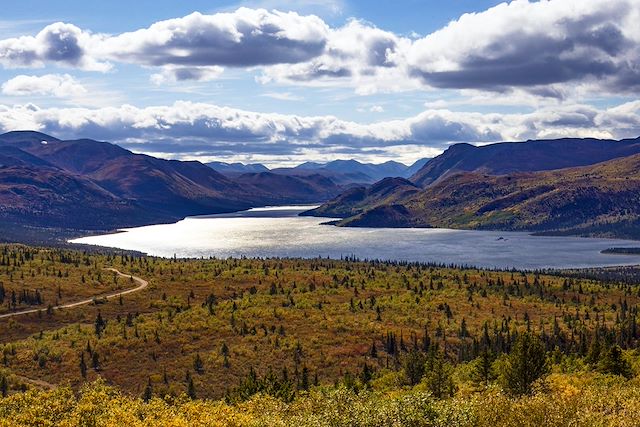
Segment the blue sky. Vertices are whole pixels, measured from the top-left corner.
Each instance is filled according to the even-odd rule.
[[[570,136],[619,138],[640,136],[640,55],[639,4],[632,0],[569,0],[496,2],[461,0],[450,1],[256,0],[242,2],[212,1],[114,1],[106,2],[25,0],[4,4],[0,27],[0,128],[5,131],[32,127],[64,138],[85,137],[115,141],[132,150],[170,158],[264,162],[273,166],[346,157],[375,162],[393,159],[409,163],[421,157],[437,155],[454,142],[482,144],[498,141]]]

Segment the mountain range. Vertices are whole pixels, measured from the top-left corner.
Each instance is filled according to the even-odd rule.
[[[190,215],[230,212],[258,206],[295,203],[315,203],[331,198],[346,189],[321,174],[308,174],[304,176],[287,176],[266,172],[245,174],[230,178],[197,161],[165,160],[132,152],[114,144],[86,139],[64,141],[38,132],[18,131],[0,135],[0,218],[3,224],[15,224],[89,230],[101,230],[160,222],[174,221]]]
[[[115,144],[87,139],[63,140],[35,131],[16,131],[0,135],[0,231],[5,232],[15,225],[82,230],[103,230],[179,220],[185,216],[229,212],[267,205],[308,204],[326,201],[340,194],[356,182],[367,183],[387,173],[400,173],[408,168],[400,163],[391,162],[381,165],[361,164],[354,161],[335,162],[317,167],[307,164],[290,172],[283,170],[271,170],[259,164],[246,165],[215,162],[205,165],[196,161],[165,160],[142,154],[136,154]]]
[[[408,178],[416,172],[431,159],[423,158],[408,166],[400,162],[390,161],[378,164],[370,163],[362,163],[355,160],[336,160],[326,163],[306,162],[294,167],[282,167],[270,169],[261,164],[250,164],[215,162],[206,163],[209,167],[229,177],[235,177],[247,173],[258,173],[269,172],[282,175],[302,177],[313,175],[320,175],[330,179],[338,185],[370,184],[387,177],[401,177]]]
[[[338,218],[337,225],[367,227],[438,227],[513,230],[522,230],[546,233],[640,238],[640,138],[623,140],[570,139],[529,141],[520,143],[501,143],[478,147],[467,144],[456,144],[426,164],[409,179],[386,178],[370,186],[351,188],[336,198],[304,214]]]
[[[269,169],[259,164],[242,165],[216,162],[206,165],[196,161],[166,160],[132,152],[114,144],[87,139],[63,140],[34,131],[17,131],[0,135],[0,231],[10,230],[13,225],[80,230],[103,230],[179,220],[185,216],[229,212],[268,205],[325,203],[304,214],[338,218],[337,225],[367,227],[441,227],[532,231],[542,233],[593,235],[640,238],[640,138],[623,140],[569,139],[498,143],[479,147],[467,144],[455,144],[435,159],[423,159],[410,167],[397,162],[370,164],[347,160],[319,163],[308,162],[292,168]]]

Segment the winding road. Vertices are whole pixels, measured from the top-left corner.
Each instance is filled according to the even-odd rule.
[[[106,268],[104,269],[115,273],[119,276],[133,279],[138,285],[137,287],[123,291],[118,292],[105,295],[100,295],[85,299],[80,301],[57,305],[52,307],[53,310],[57,310],[77,307],[93,303],[96,298],[105,299],[109,300],[110,299],[117,298],[124,295],[138,292],[146,288],[149,284],[147,281],[139,277],[122,273],[116,269],[112,268]],[[34,309],[29,309],[0,315],[0,319],[40,312],[46,312],[47,309],[39,308]]]

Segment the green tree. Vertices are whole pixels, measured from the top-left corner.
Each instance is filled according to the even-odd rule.
[[[94,325],[95,325],[95,333],[98,338],[100,337],[103,331],[106,326],[106,322],[102,317],[100,312],[98,312]]]
[[[192,377],[189,374],[187,390],[187,394],[191,399],[195,399],[197,397],[196,394],[195,388]]]
[[[152,384],[150,378],[149,378],[146,386],[143,393],[143,399],[146,403],[147,402],[152,399],[153,391]]]
[[[308,368],[305,366],[303,366],[302,373],[302,377],[300,386],[302,390],[309,390],[309,377]]]
[[[408,383],[412,386],[418,384],[421,380],[425,372],[425,366],[426,358],[424,354],[416,350],[413,350],[405,356],[403,363],[403,367],[404,373]]]
[[[1,376],[0,377],[0,394],[3,396],[1,397],[6,397],[8,393],[9,388],[8,383],[7,377],[3,375]]]
[[[199,353],[197,353],[195,357],[193,365],[194,365],[194,371],[199,374],[203,374],[204,372],[204,364],[202,359]]]
[[[493,363],[495,360],[494,354],[485,347],[481,352],[478,358],[473,361],[473,365],[472,378],[474,382],[480,385],[487,386],[496,378],[493,368]]]
[[[79,365],[82,378],[85,379],[87,374],[87,367],[84,356],[84,353],[81,353],[80,363]]]
[[[618,345],[614,345],[609,350],[605,351],[598,363],[597,366],[598,371],[607,374],[618,375],[627,378],[631,378],[633,374],[631,367],[628,361],[625,359],[621,349]]]
[[[92,365],[93,369],[97,371],[100,369],[100,365],[99,356],[97,351],[94,351],[92,355]]]
[[[532,391],[532,386],[534,382],[543,377],[547,373],[546,352],[543,344],[539,338],[530,332],[525,332],[518,336],[510,353],[507,357],[502,376],[503,387],[510,393],[516,395],[530,394]]]
[[[435,398],[440,399],[451,396],[454,394],[456,387],[452,377],[453,371],[452,365],[446,361],[444,353],[439,351],[435,351],[430,354],[425,367],[426,371],[423,380]]]

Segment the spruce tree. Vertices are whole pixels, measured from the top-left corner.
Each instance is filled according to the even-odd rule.
[[[199,374],[203,374],[204,372],[204,364],[201,357],[199,353],[197,353],[195,358],[194,361],[194,371],[198,373]]]
[[[485,347],[481,352],[478,358],[474,359],[473,366],[472,379],[478,384],[487,387],[491,381],[495,379],[495,375],[493,369],[493,363],[495,359],[494,355]]]
[[[148,402],[152,398],[153,392],[152,386],[150,378],[149,378],[146,386],[143,393],[143,398],[144,402]]]
[[[433,351],[427,360],[424,380],[427,386],[435,398],[440,399],[452,396],[454,394],[456,387],[452,377],[453,371],[451,364],[446,361],[444,353],[439,351]]]
[[[84,353],[81,353],[80,364],[79,364],[81,375],[83,379],[86,379],[87,371],[87,367],[84,356]]]
[[[510,393],[516,395],[531,394],[533,383],[542,377],[547,373],[546,351],[540,339],[530,332],[525,332],[518,336],[511,352],[507,357],[502,379],[505,389]]]
[[[622,350],[618,345],[614,345],[609,350],[604,352],[604,356],[599,361],[597,365],[598,371],[606,374],[617,375],[627,378],[631,378],[633,374],[630,364],[624,357]]]
[[[408,383],[412,386],[418,384],[421,380],[425,372],[425,365],[426,359],[424,354],[415,350],[413,350],[405,356],[403,365],[404,373]]]
[[[7,376],[2,375],[1,377],[0,375],[0,392],[2,396],[2,397],[6,397],[8,394],[9,387],[8,385],[8,381],[6,377]]]
[[[187,390],[187,394],[191,399],[195,399],[196,397],[196,393],[195,388],[192,377],[189,376]]]

